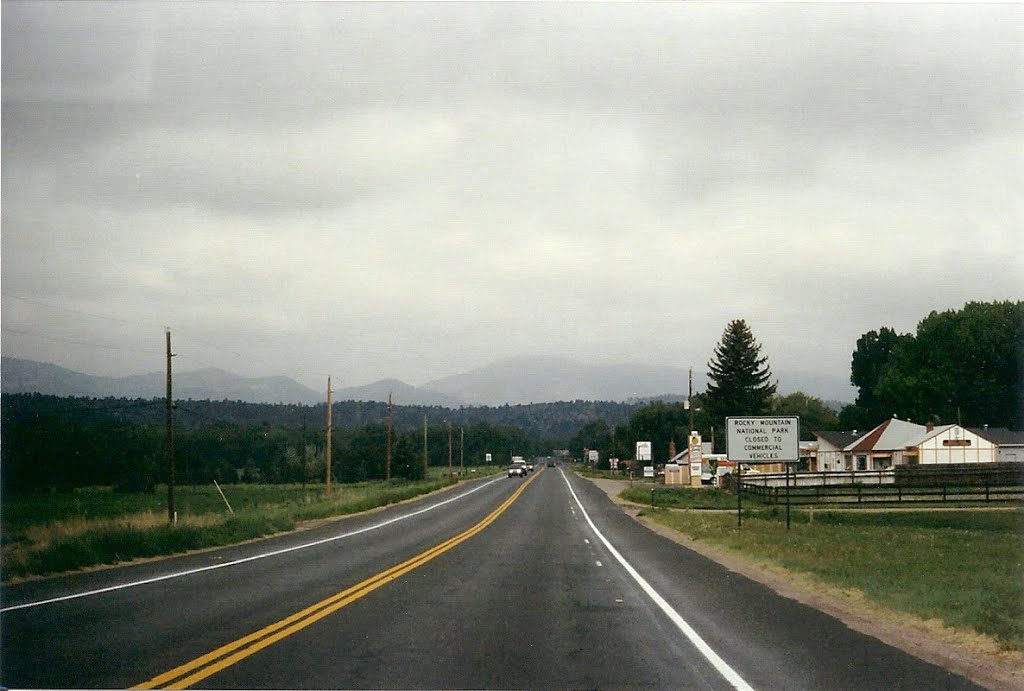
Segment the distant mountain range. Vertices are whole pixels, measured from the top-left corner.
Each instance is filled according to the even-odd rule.
[[[688,370],[676,367],[662,367],[630,364],[592,365],[581,364],[567,358],[521,356],[503,360],[460,374],[434,380],[424,384],[424,388],[448,394],[472,405],[520,404],[580,400],[620,401],[658,396],[671,393],[686,395],[688,387]],[[695,373],[694,392],[702,391],[706,385],[705,377]]]
[[[396,404],[454,407],[474,405],[489,406],[581,400],[608,401],[678,400],[687,396],[688,372],[685,368],[626,364],[606,365],[585,365],[566,358],[524,356],[507,359],[463,373],[430,381],[417,387],[392,378],[365,385],[332,390],[332,400],[386,401],[390,392]],[[41,393],[62,396],[153,398],[166,396],[166,374],[161,372],[121,377],[99,377],[81,373],[51,364],[4,356],[0,373],[0,388],[5,393]],[[173,394],[176,399],[236,400],[257,403],[323,403],[327,394],[315,391],[288,377],[245,378],[214,367],[173,374]],[[853,399],[853,390],[843,378],[776,372],[780,394],[801,391],[838,404]],[[707,382],[704,373],[694,373],[693,392],[704,392]]]
[[[166,397],[166,373],[159,372],[121,377],[103,377],[84,374],[51,364],[3,356],[0,368],[0,389],[4,393],[39,393],[64,396],[144,398]],[[217,400],[236,400],[258,403],[314,403],[323,401],[325,396],[287,377],[245,378],[213,367],[185,372],[174,372],[172,380],[174,399]]]

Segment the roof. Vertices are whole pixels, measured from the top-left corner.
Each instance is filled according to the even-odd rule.
[[[969,431],[999,446],[1011,446],[1024,445],[1024,431],[1015,431],[1004,428],[968,428]]]
[[[838,449],[842,449],[856,440],[862,435],[855,430],[851,431],[814,431],[813,434],[820,439],[822,439]]]
[[[933,426],[930,430],[926,426],[924,433],[908,443],[907,446],[919,446],[928,440],[959,426],[954,424],[950,424],[948,425]]]
[[[681,460],[688,459],[689,455],[689,449],[688,447],[677,454],[667,461],[669,463],[679,463]],[[701,442],[701,456],[706,456],[712,453],[712,442]]]
[[[844,450],[853,452],[890,451],[902,450],[912,445],[928,432],[925,426],[901,420],[897,418],[890,418],[867,434],[848,446]]]

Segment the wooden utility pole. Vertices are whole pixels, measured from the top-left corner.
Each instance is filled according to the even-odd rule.
[[[424,480],[428,479],[428,435],[427,416],[425,413],[423,424],[423,464]]]
[[[693,387],[692,366],[689,370],[689,385],[688,396],[689,418],[689,429],[691,436],[694,431],[694,407],[692,398],[693,394]]]
[[[306,489],[307,476],[308,454],[306,415],[305,408],[303,408],[302,421],[302,476],[301,480],[302,484],[302,490]]]
[[[165,328],[166,342],[166,441],[165,450],[167,473],[168,503],[168,519],[170,523],[176,523],[175,499],[174,495],[175,485],[175,469],[173,423],[172,372],[172,364],[171,337],[170,328]]]
[[[445,422],[447,422],[448,435],[448,454],[449,476],[451,478],[453,474],[452,461],[452,440],[451,421],[449,420]]]
[[[464,476],[464,428],[460,428],[460,476]]]
[[[327,409],[326,432],[326,496],[329,500],[331,496],[331,436],[332,432],[331,425],[331,379],[328,375],[327,388]]]
[[[389,397],[387,411],[387,436],[386,453],[385,480],[391,480],[391,463],[392,441],[393,410],[392,403],[392,394],[389,392]]]

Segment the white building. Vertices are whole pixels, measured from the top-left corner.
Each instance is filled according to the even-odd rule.
[[[996,462],[1024,462],[1024,432],[1009,430],[1005,428],[990,428],[986,426],[982,428],[971,428],[969,431],[997,446],[996,457]]]
[[[907,449],[905,456],[908,464],[990,463],[997,461],[997,448],[995,444],[973,432],[958,425],[948,425],[936,427],[929,425],[924,436],[913,444],[913,448]]]
[[[865,434],[855,432],[815,432],[818,442],[816,465],[818,471],[886,470],[898,465],[973,463],[990,463],[999,460],[1007,460],[1018,450],[1022,453],[1014,458],[1024,459],[1024,434],[1004,431],[1015,436],[1017,446],[1000,447],[996,440],[1000,437],[995,430],[986,434],[957,425],[922,425],[891,418]],[[1005,452],[1005,457],[1000,457],[1000,451]]]

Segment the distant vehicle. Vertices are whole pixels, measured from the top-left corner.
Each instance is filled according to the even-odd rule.
[[[525,477],[527,474],[526,464],[522,461],[515,461],[508,467],[507,474],[508,477],[518,476],[519,477]]]
[[[535,465],[533,461],[528,461],[524,463],[528,472],[533,472],[535,468]]]
[[[555,462],[554,460],[549,458],[547,461],[547,467],[555,467]]]

